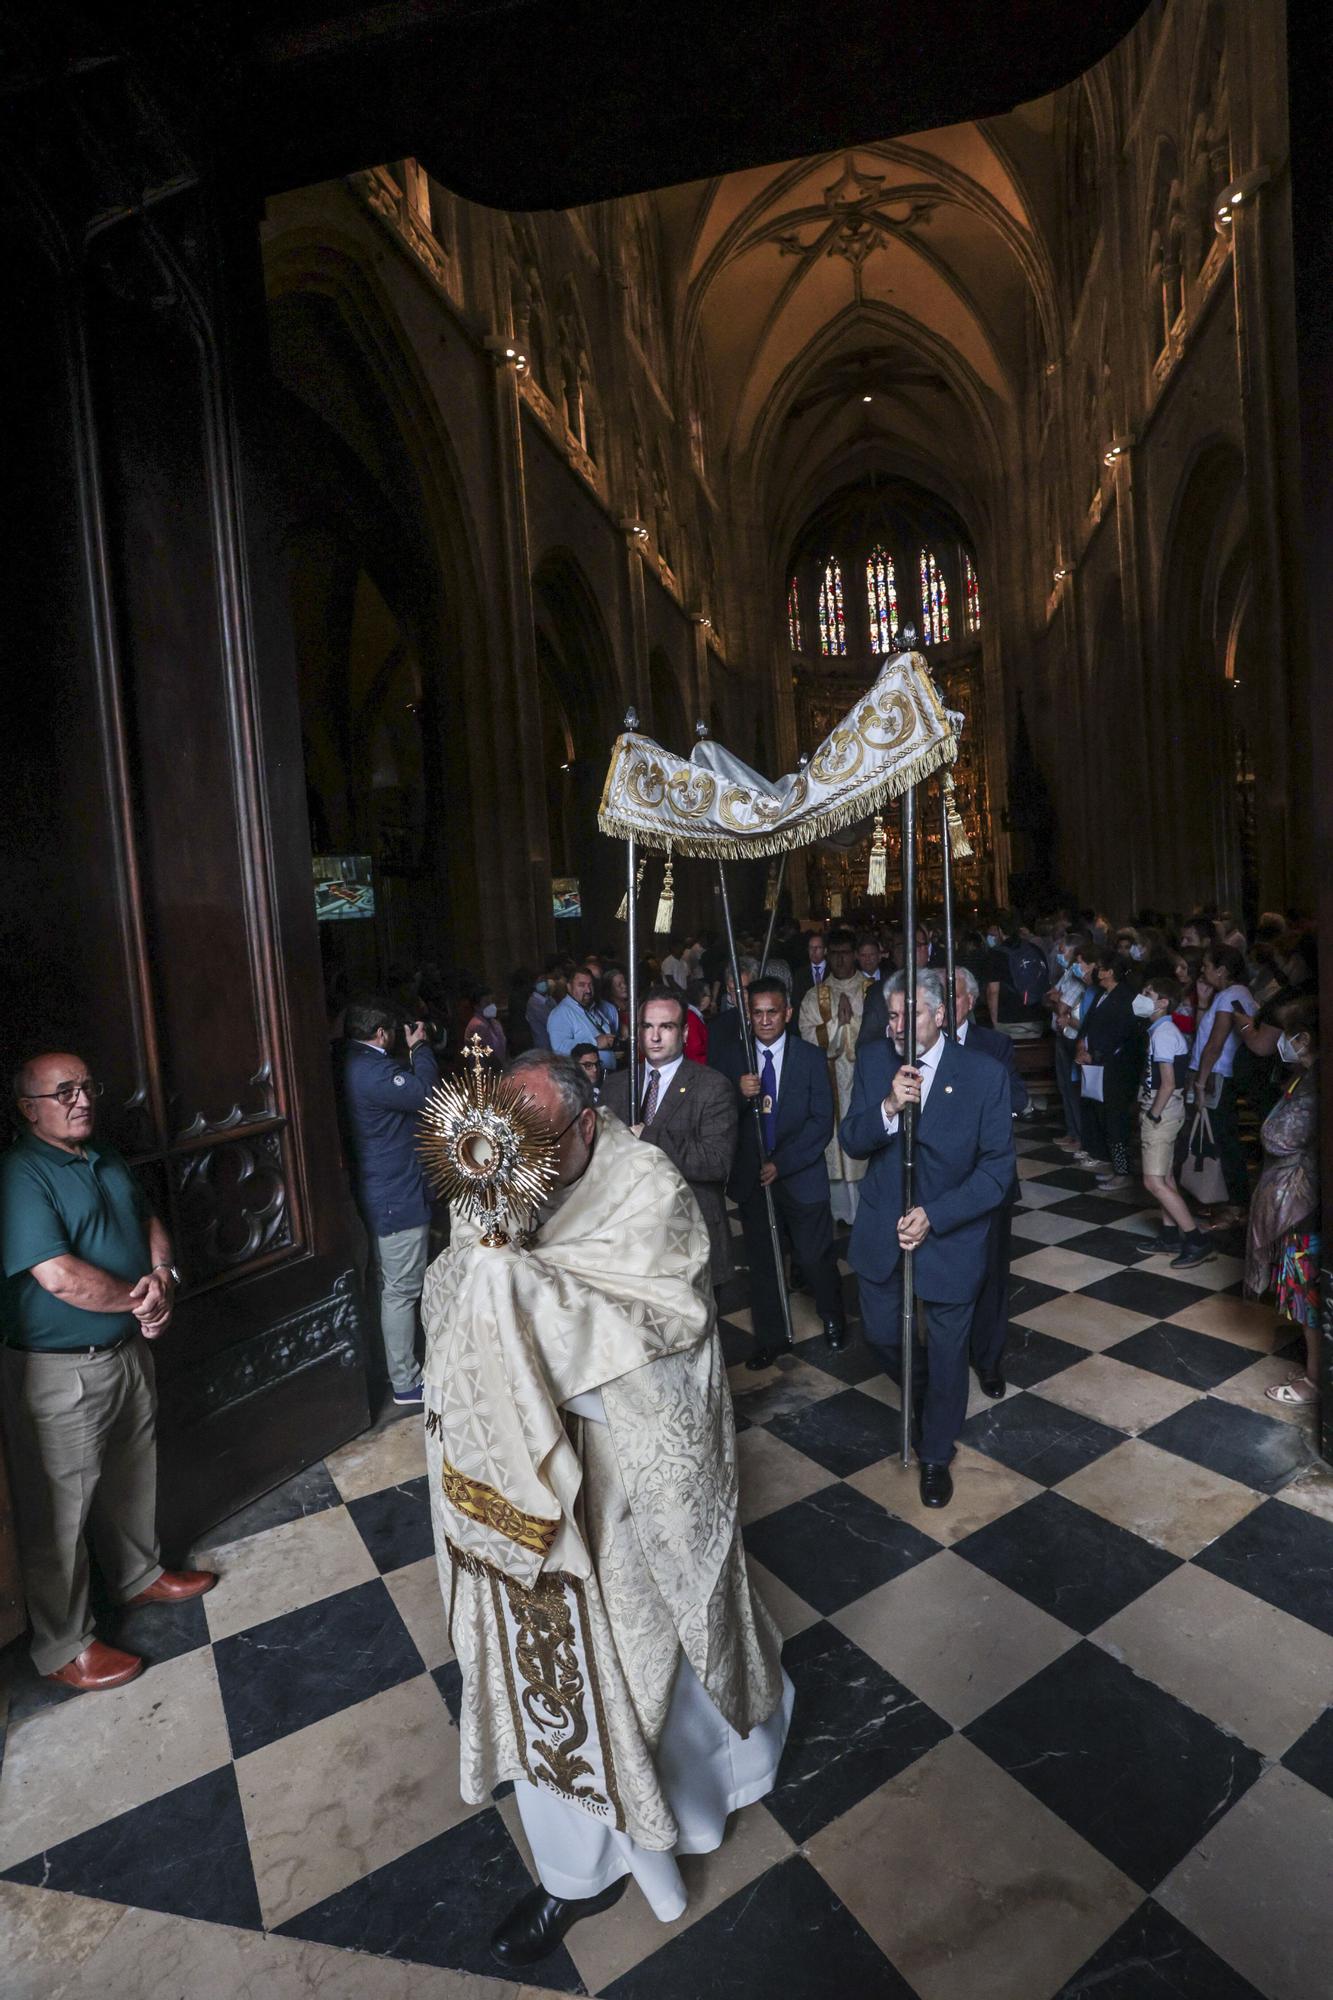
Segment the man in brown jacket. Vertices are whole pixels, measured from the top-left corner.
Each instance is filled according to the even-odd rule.
[[[600,1102],[641,1138],[659,1147],[689,1184],[709,1230],[711,1278],[716,1287],[734,1274],[724,1190],[735,1154],[738,1112],[735,1093],[725,1076],[682,1057],[687,1003],[676,989],[653,988],[639,1005],[639,1050],[643,1065],[640,1122],[631,1124],[629,1105],[631,1077],[629,1067],[605,1078]]]

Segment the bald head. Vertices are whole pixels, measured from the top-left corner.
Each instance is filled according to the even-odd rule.
[[[92,1134],[96,1088],[84,1059],[71,1052],[49,1052],[32,1057],[15,1072],[13,1083],[18,1111],[34,1136],[62,1150],[79,1151]]]

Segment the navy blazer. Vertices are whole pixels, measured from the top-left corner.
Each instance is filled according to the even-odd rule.
[[[917,1121],[915,1203],[925,1209],[931,1228],[914,1262],[916,1288],[925,1301],[966,1302],[978,1293],[985,1274],[989,1215],[1004,1203],[1016,1173],[1009,1086],[1002,1066],[989,1056],[946,1040],[926,1106]],[[901,1255],[896,1229],[903,1213],[901,1140],[885,1133],[882,1106],[901,1061],[888,1040],[858,1049],[851,1107],[841,1124],[841,1146],[852,1157],[868,1159],[850,1244],[849,1261],[858,1274],[881,1282],[894,1273]]]
[[[969,1019],[964,1046],[989,1056],[998,1062],[1005,1071],[1009,1089],[1011,1113],[1017,1115],[1026,1110],[1030,1101],[1028,1089],[1017,1067],[1014,1043],[1009,1036],[998,1030],[980,1025],[973,1019]]]
[[[788,1027],[779,1088],[775,1142],[772,1155],[779,1181],[794,1201],[806,1204],[829,1201],[829,1186],[825,1153],[834,1131],[834,1104],[826,1054],[801,1039],[793,1023]],[[728,1191],[736,1202],[744,1201],[758,1186],[760,1159],[755,1117],[750,1102],[738,1093],[740,1111],[737,1150]],[[739,1037],[721,1050],[711,1064],[736,1085],[746,1070],[744,1044]],[[762,1063],[762,1049],[756,1048],[756,1062]]]
[[[430,1222],[431,1206],[418,1149],[418,1121],[428,1097],[440,1081],[438,1065],[428,1043],[418,1043],[411,1052],[407,1069],[372,1046],[349,1039],[339,1045],[335,1055],[340,1119],[346,1155],[358,1204],[370,1231],[378,1237]]]

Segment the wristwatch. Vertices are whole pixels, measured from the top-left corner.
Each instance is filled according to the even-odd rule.
[[[1160,1124],[1162,1122],[1161,1118],[1161,1114],[1155,1113],[1150,1110],[1146,1114],[1151,1123]]]
[[[152,1266],[154,1272],[161,1271],[165,1272],[178,1289],[182,1281],[178,1268],[174,1264],[162,1262]]]

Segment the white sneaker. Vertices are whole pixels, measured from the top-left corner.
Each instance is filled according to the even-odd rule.
[[[1097,1175],[1096,1185],[1099,1191],[1104,1192],[1118,1191],[1131,1186],[1130,1176],[1123,1174]]]

